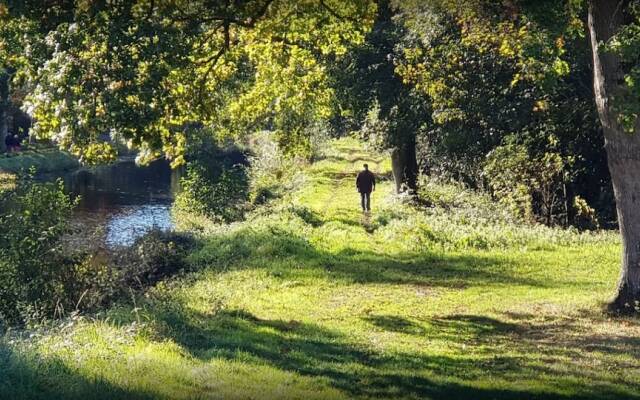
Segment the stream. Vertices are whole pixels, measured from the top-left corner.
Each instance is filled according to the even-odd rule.
[[[74,221],[87,226],[104,228],[104,242],[108,247],[126,246],[131,245],[136,239],[152,229],[170,230],[173,226],[170,213],[170,209],[179,187],[180,170],[172,170],[166,160],[157,160],[144,167],[137,166],[132,158],[119,161],[113,164],[90,168],[84,168],[60,174],[49,174],[40,176],[39,180],[52,181],[58,178],[63,178],[66,192],[73,197],[80,196],[80,201],[74,213]]]

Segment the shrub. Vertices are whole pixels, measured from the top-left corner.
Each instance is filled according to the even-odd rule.
[[[186,173],[181,180],[181,190],[176,199],[174,207],[181,211],[205,216],[213,220],[224,222],[229,222],[241,219],[244,213],[249,183],[244,166],[221,167],[215,168],[199,161],[194,161],[187,166]]]
[[[62,181],[43,184],[33,182],[30,176],[19,178],[14,189],[3,193],[0,198],[0,270],[0,318],[12,322],[32,316],[36,317],[53,311],[65,301],[60,292],[64,292],[63,277],[69,274],[74,266],[63,254],[61,238],[69,229],[69,219],[75,203],[64,193]]]
[[[133,245],[125,250],[123,254],[115,258],[115,264],[119,270],[122,287],[142,289],[164,278],[186,270],[188,266],[185,260],[189,252],[196,244],[190,235],[157,230],[153,230],[137,239]]]
[[[179,273],[187,269],[186,256],[196,243],[190,235],[162,231],[156,228],[139,238],[129,247],[112,250],[98,249],[89,250],[85,249],[69,257],[71,268],[67,268],[68,273],[61,277],[63,291],[59,294],[64,296],[67,307],[60,312],[61,316],[65,310],[82,311],[95,311],[117,301],[130,298],[131,292],[143,290],[165,278]]]
[[[526,150],[523,146],[508,145],[499,147],[494,150],[488,155],[484,170],[484,175],[488,181],[493,193],[499,199],[497,200],[507,206],[515,216],[525,220],[532,220],[532,199],[530,191],[530,175],[529,168],[530,160]]]
[[[317,122],[306,129],[310,139],[310,143],[311,161],[317,161],[325,158],[330,151],[329,141],[331,137],[329,123]]]
[[[265,132],[258,133],[252,137],[251,144],[252,153],[249,157],[250,170],[249,168],[250,187],[249,198],[253,204],[262,204],[272,199],[279,197],[285,192],[291,190],[296,183],[296,174],[300,170],[299,166],[304,161],[285,156],[280,149],[271,132]],[[317,145],[319,152],[320,144]]]
[[[190,236],[158,231],[153,231],[138,239],[132,247],[110,251],[102,248],[102,244],[83,237],[83,246],[76,246],[70,238],[74,233],[69,225],[74,203],[65,193],[61,181],[54,183],[36,183],[28,176],[17,180],[14,189],[0,193],[0,299],[0,325],[12,325],[24,323],[37,323],[45,319],[65,316],[69,311],[95,310],[121,298],[128,298],[131,289],[139,290],[186,268],[186,255],[195,243]]]
[[[196,129],[189,132],[190,141],[187,150],[187,165],[185,173],[180,182],[181,189],[175,200],[174,207],[176,216],[188,214],[193,214],[206,217],[217,222],[229,222],[243,219],[249,192],[249,180],[247,172],[247,158],[240,149],[233,147],[223,149],[210,131],[202,129]]]
[[[2,172],[0,170],[0,193],[5,191],[12,190],[15,186],[15,175],[10,173]]]
[[[584,199],[579,196],[575,196],[573,205],[575,213],[574,220],[574,224],[577,228],[581,229],[592,230],[596,230],[600,228],[600,225],[597,217],[596,212]]]
[[[556,223],[563,212],[562,208],[564,198],[563,189],[567,179],[564,172],[565,168],[571,161],[556,153],[547,152],[538,157],[531,157],[524,146],[520,145],[508,144],[494,149],[488,156],[482,173],[488,182],[492,192],[499,202],[507,206],[513,214],[523,220],[530,222],[537,219],[548,225]]]

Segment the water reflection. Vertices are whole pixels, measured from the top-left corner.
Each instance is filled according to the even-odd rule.
[[[158,160],[145,167],[136,166],[134,160],[125,160],[112,165],[99,166],[95,168],[78,170],[68,174],[63,177],[67,191],[72,195],[81,197],[79,209],[85,211],[99,211],[110,210],[124,206],[137,206],[149,204],[171,204],[178,187],[179,171],[172,170],[167,162],[163,160]]]
[[[153,228],[167,230],[172,228],[170,208],[179,187],[180,171],[171,169],[166,160],[158,160],[145,167],[138,167],[132,159],[118,162],[116,164],[78,170],[58,176],[47,176],[42,179],[51,180],[61,176],[65,183],[65,189],[71,196],[80,196],[80,202],[75,216],[76,221],[89,227],[100,225],[105,228],[105,241],[108,246],[130,245],[136,239]]]
[[[108,219],[106,227],[106,237],[105,241],[108,246],[127,246],[133,244],[136,238],[140,237],[150,230],[155,228],[163,230],[168,230],[173,227],[170,217],[170,205],[152,205],[148,204],[139,206],[126,206],[115,213]]]

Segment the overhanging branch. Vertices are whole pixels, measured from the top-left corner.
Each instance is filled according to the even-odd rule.
[[[342,15],[326,4],[325,0],[319,0],[319,3],[321,6],[323,8],[333,16],[341,20],[345,20],[353,22],[360,22],[355,18],[351,17]]]

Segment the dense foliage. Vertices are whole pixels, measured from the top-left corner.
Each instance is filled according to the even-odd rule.
[[[13,190],[2,192],[0,200],[0,268],[0,321],[15,321],[25,317],[38,316],[53,312],[64,291],[64,276],[71,272],[73,265],[66,260],[62,245],[61,238],[69,229],[68,223],[73,203],[63,191],[62,183],[52,184],[32,184],[28,177],[18,180]]]
[[[529,171],[544,153],[562,161],[563,188],[554,192],[565,211],[546,212],[550,206],[537,196],[532,196],[533,219],[547,223],[571,223],[576,211],[570,206],[578,195],[594,208],[606,224],[613,221],[612,195],[590,80],[590,50],[585,42],[584,9],[580,1],[556,2],[518,1],[499,6],[489,2],[302,1],[298,2],[257,0],[239,3],[141,1],[65,3],[47,10],[35,4],[6,3],[0,16],[5,23],[1,37],[6,64],[17,71],[12,84],[26,93],[25,107],[35,119],[34,134],[51,138],[89,163],[109,161],[117,154],[110,139],[141,149],[140,162],[165,154],[175,165],[184,164],[188,146],[188,127],[197,122],[219,137],[239,139],[264,128],[273,131],[280,147],[290,154],[310,156],[313,128],[330,119],[336,136],[355,129],[377,148],[392,150],[397,184],[415,189],[419,163],[423,172],[462,181],[471,186],[492,190],[484,169],[487,155],[500,146],[523,146],[528,154]],[[633,29],[628,28],[611,47],[633,59]],[[192,181],[203,179],[202,167],[187,167]],[[525,205],[515,213],[529,214]],[[632,71],[626,81],[633,82]]]
[[[174,215],[187,214],[193,214],[221,222],[231,222],[241,219],[246,209],[249,193],[249,180],[247,172],[247,157],[241,149],[233,147],[226,148],[214,140],[212,133],[206,130],[191,129],[188,135],[189,139],[186,154],[188,163],[180,180],[180,190],[174,204]]]
[[[363,44],[353,49],[331,69],[340,117],[333,120],[335,131],[359,130],[363,138],[376,147],[391,150],[392,157],[400,151],[401,183],[411,186],[415,178],[405,172],[412,169],[412,162],[418,162],[422,173],[492,192],[496,198],[510,201],[514,213],[529,221],[566,225],[576,223],[578,209],[572,206],[577,196],[596,210],[601,220],[608,226],[615,220],[613,198],[600,125],[593,100],[591,57],[582,22],[584,11],[577,2],[510,2],[505,6],[484,2],[380,2],[376,19]],[[522,169],[520,173],[490,167],[503,161]],[[510,200],[503,199],[502,185],[509,186]]]
[[[305,127],[330,114],[333,92],[327,83],[324,63],[344,54],[350,44],[360,42],[374,6],[368,1],[291,1],[257,0],[244,2],[174,1],[163,2],[133,0],[114,3],[99,1],[59,2],[59,6],[30,4],[24,7],[12,2],[1,6],[0,23],[19,27],[23,36],[0,35],[1,45],[11,59],[25,60],[16,65],[28,91],[25,107],[35,119],[34,134],[53,139],[62,147],[79,155],[87,162],[107,161],[114,158],[114,148],[104,140],[108,136],[122,138],[151,158],[163,153],[177,165],[184,163],[185,138],[184,127],[188,122],[203,122],[221,136],[238,136],[259,127],[269,127],[278,133],[282,147],[292,151],[305,152],[309,145]]]
[[[50,139],[88,164],[115,160],[118,142],[137,150],[140,163],[165,155],[175,167],[186,164],[175,210],[225,223],[243,218],[248,202],[264,202],[284,186],[279,181],[293,176],[294,160],[314,158],[314,139],[330,125],[336,137],[355,130],[372,148],[389,150],[397,192],[407,189],[412,196],[418,194],[419,172],[441,180],[452,180],[489,194],[521,221],[588,228],[615,225],[614,204],[608,166],[621,164],[616,176],[633,157],[622,143],[608,148],[621,149],[620,163],[607,163],[602,132],[638,131],[638,1],[624,2],[624,24],[605,41],[589,49],[585,26],[586,2],[579,0],[455,1],[331,0],[165,1],[142,0],[110,1],[59,1],[49,3],[8,1],[0,2],[0,99],[4,110],[9,102],[20,103],[33,119],[32,135]],[[254,156],[255,169],[247,172],[246,161],[225,156],[226,143],[247,141],[263,130],[279,145],[271,157]],[[592,60],[600,51],[617,61],[616,83],[610,99],[592,102],[603,94],[592,88]],[[55,235],[42,245],[54,250],[63,232],[52,228]],[[20,198],[27,212],[40,206]],[[9,264],[17,262],[11,250],[4,250]],[[624,192],[635,185],[619,184]],[[612,104],[609,112],[601,104]]]

